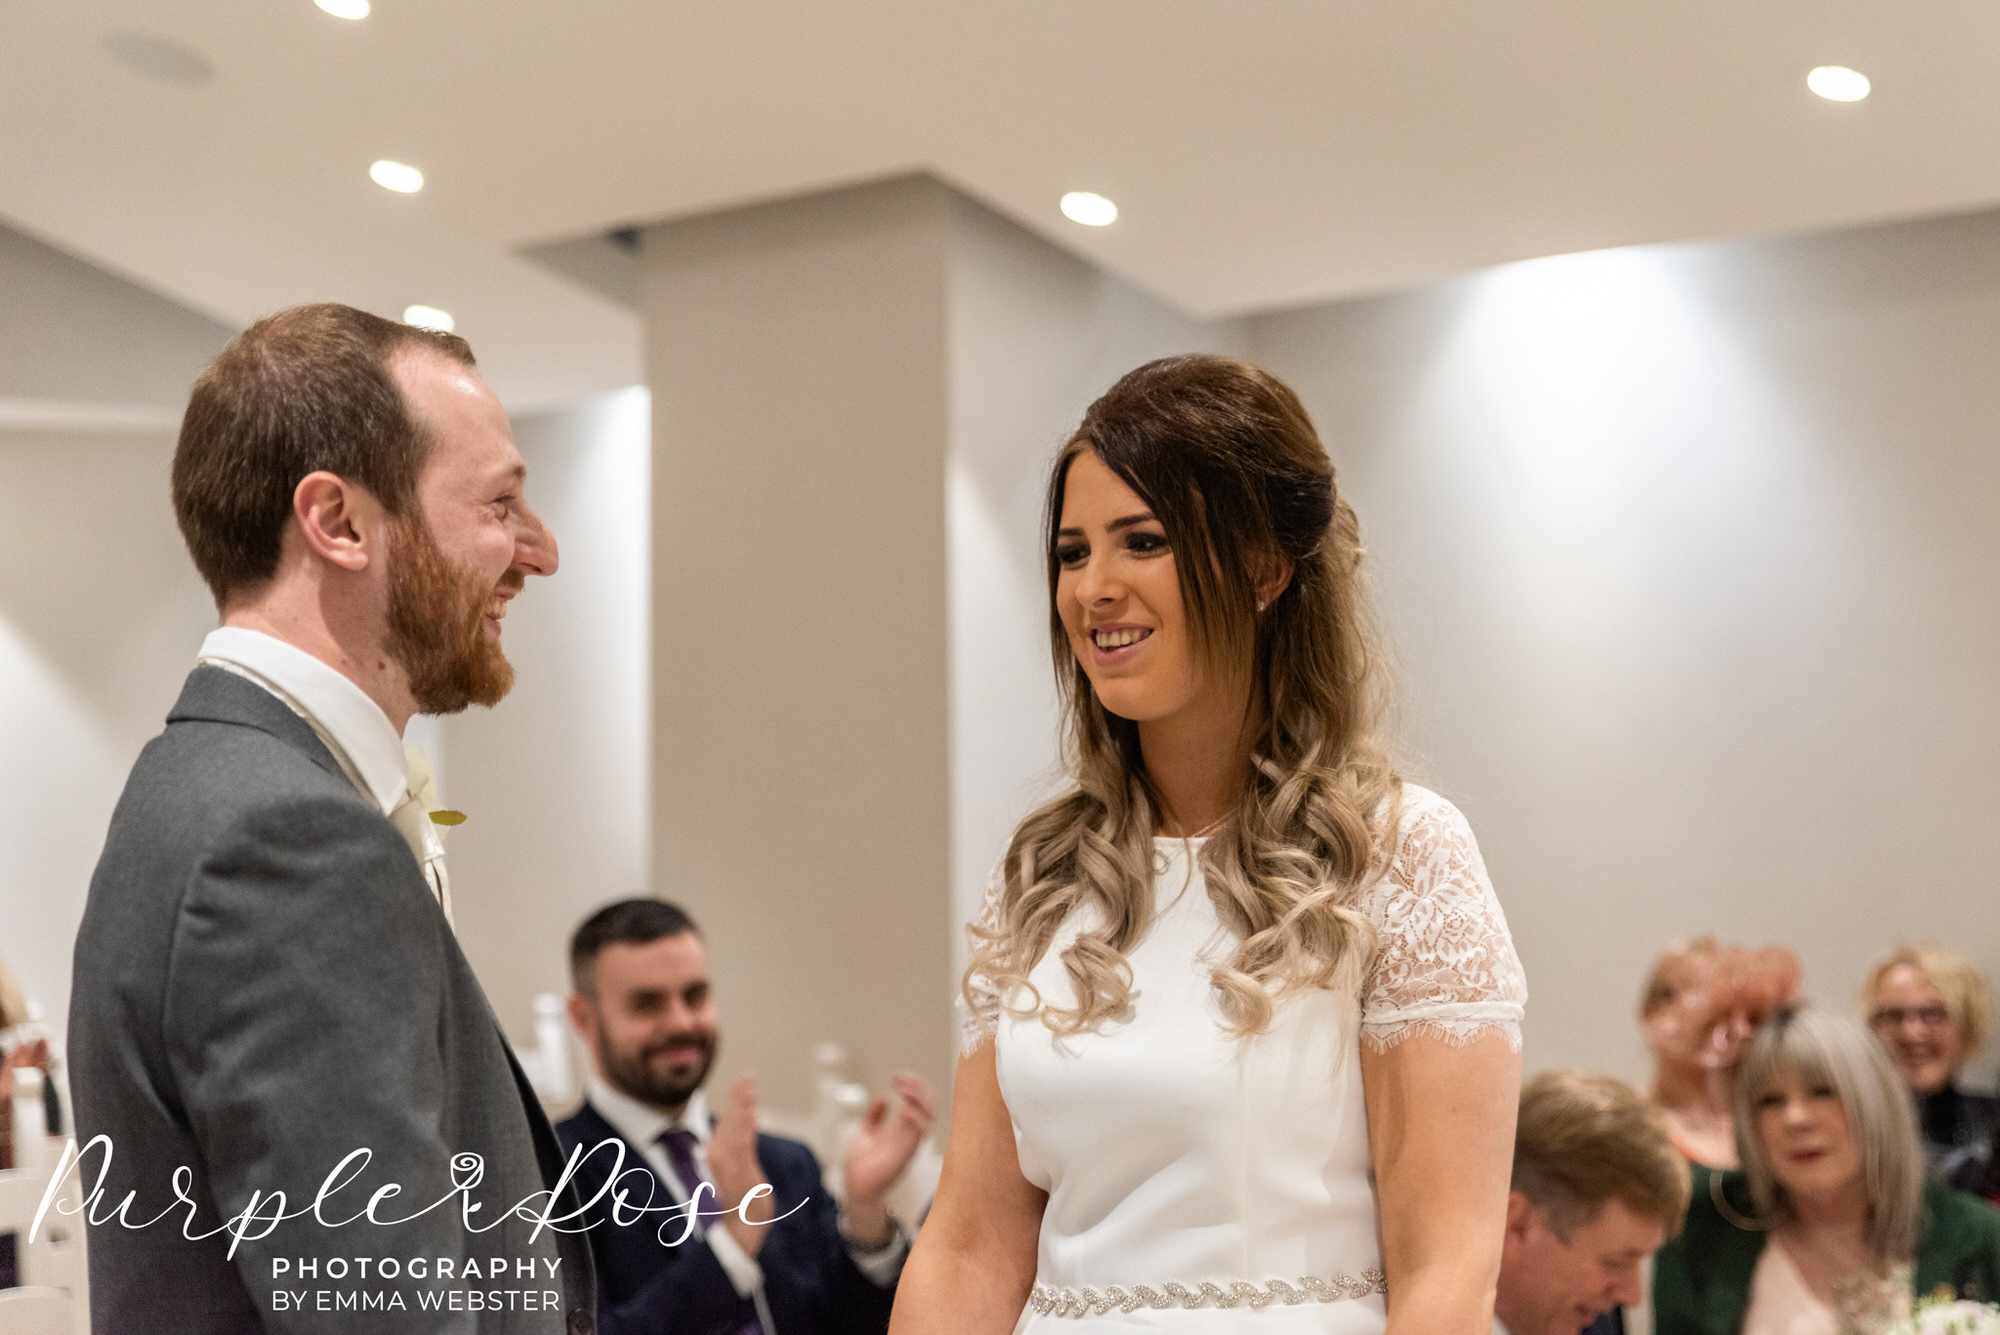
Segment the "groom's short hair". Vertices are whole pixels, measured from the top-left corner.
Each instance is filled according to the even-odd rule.
[[[687,912],[678,905],[661,899],[645,897],[618,901],[597,910],[579,926],[571,938],[569,957],[573,990],[585,996],[595,995],[595,966],[598,955],[611,944],[643,945],[686,932],[700,936],[700,930]]]
[[[194,382],[172,465],[171,488],[176,518],[193,561],[220,608],[232,594],[263,584],[275,574],[296,488],[307,474],[323,469],[367,489],[394,516],[414,506],[417,478],[432,444],[410,412],[389,370],[392,357],[407,349],[426,349],[468,367],[475,363],[469,344],[457,336],[393,322],[344,305],[324,303],[294,307],[260,320],[238,335]]]
[[[1607,1201],[1618,1199],[1636,1214],[1659,1221],[1670,1239],[1680,1232],[1690,1196],[1690,1172],[1655,1111],[1630,1088],[1612,1077],[1574,1070],[1550,1070],[1525,1083],[1520,1102],[1511,1185],[1541,1211],[1545,1224],[1561,1239],[1593,1220]]]

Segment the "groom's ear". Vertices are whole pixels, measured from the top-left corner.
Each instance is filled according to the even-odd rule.
[[[366,489],[324,469],[307,475],[295,487],[292,510],[303,542],[314,555],[345,570],[359,573],[375,559],[383,534],[386,517],[379,502]]]

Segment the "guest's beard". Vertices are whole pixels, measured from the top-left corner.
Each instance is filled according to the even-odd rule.
[[[688,1035],[654,1044],[635,1052],[620,1052],[613,1049],[600,1031],[597,1050],[603,1072],[612,1085],[632,1097],[656,1107],[671,1109],[681,1107],[706,1080],[715,1057],[718,1039],[714,1033]],[[650,1057],[671,1047],[682,1045],[694,1046],[700,1050],[700,1061],[684,1075],[656,1072],[649,1062]]]
[[[520,572],[509,568],[497,586],[449,561],[421,517],[405,517],[392,521],[388,589],[388,652],[405,671],[412,697],[420,713],[453,714],[472,704],[491,707],[506,695],[514,682],[514,671],[498,641],[487,640],[482,623],[499,586],[519,590],[525,581]]]

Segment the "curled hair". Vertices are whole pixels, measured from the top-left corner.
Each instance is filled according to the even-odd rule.
[[[1922,1223],[1924,1163],[1910,1098],[1883,1049],[1863,1027],[1846,1017],[1802,1006],[1782,1011],[1759,1031],[1744,1057],[1734,1096],[1733,1115],[1736,1144],[1756,1210],[1774,1225],[1795,1215],[1757,1126],[1758,1106],[1765,1096],[1788,1087],[1830,1087],[1842,1107],[1856,1150],[1868,1214],[1864,1235],[1878,1262],[1905,1262],[1914,1256]]]
[[[1060,952],[1078,1004],[1073,1008],[1041,1007],[1042,1020],[1057,1036],[1082,1032],[1128,1012],[1132,981],[1127,957],[1153,919],[1151,837],[1164,804],[1144,765],[1137,724],[1105,710],[1070,645],[1055,598],[1060,570],[1055,549],[1070,465],[1089,451],[1147,503],[1166,533],[1195,650],[1209,678],[1250,680],[1253,768],[1232,817],[1200,849],[1208,893],[1239,944],[1211,976],[1232,1034],[1261,1033],[1288,992],[1319,988],[1358,992],[1374,935],[1354,900],[1393,855],[1401,780],[1377,740],[1379,655],[1363,595],[1358,524],[1307,414],[1291,388],[1254,366],[1218,356],[1181,356],[1151,362],[1126,375],[1091,406],[1050,473],[1044,521],[1052,653],[1065,713],[1064,761],[1075,788],[1023,819],[1005,856],[997,923],[973,927],[965,996],[978,976],[1000,989],[1025,985],[1067,918],[1092,905],[1102,920]],[[1291,579],[1265,610],[1258,610],[1257,573],[1288,564]]]
[[[1900,945],[1871,967],[1861,990],[1863,1014],[1872,1024],[1873,1014],[1881,1006],[1881,991],[1887,974],[1896,967],[1909,966],[1942,997],[1944,1006],[1958,1032],[1961,1044],[1960,1063],[1975,1055],[1983,1045],[1988,1031],[1989,1003],[1987,984],[1975,966],[1962,955],[1933,942]]]

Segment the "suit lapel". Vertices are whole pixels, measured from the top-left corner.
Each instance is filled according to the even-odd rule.
[[[217,667],[201,666],[189,674],[180,696],[166,718],[168,724],[185,721],[203,721],[251,727],[270,734],[304,754],[310,761],[345,783],[349,782],[343,769],[310,725],[287,705],[254,681]]]

